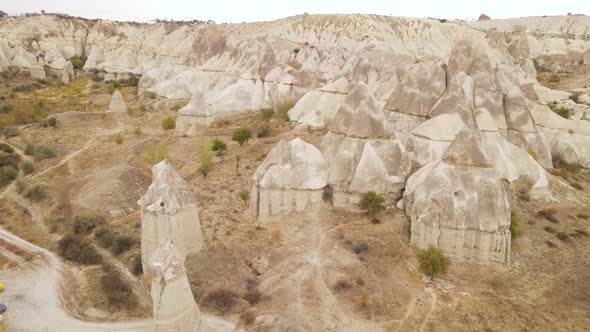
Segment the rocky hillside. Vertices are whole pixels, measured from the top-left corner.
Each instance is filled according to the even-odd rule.
[[[60,235],[83,234],[89,245],[105,247],[98,255],[115,267],[107,268],[69,266],[82,291],[56,312],[86,320],[146,316],[150,303],[143,280],[128,273],[127,266],[139,275],[164,237],[171,236],[182,253],[171,266],[159,265],[158,279],[172,266],[179,271],[168,289],[190,289],[203,313],[215,313],[247,329],[310,330],[460,330],[510,330],[531,327],[574,330],[587,325],[588,263],[588,216],[583,209],[590,201],[590,20],[589,16],[540,17],[470,22],[363,15],[305,15],[268,22],[236,24],[142,24],[69,18],[45,15],[0,18],[0,42],[2,158],[0,209],[15,218],[0,222],[3,228],[51,250]],[[432,245],[442,250],[454,263],[448,278],[429,281],[418,272],[415,250]],[[140,306],[100,307],[105,300],[97,278],[120,271]],[[180,188],[190,202],[179,217],[168,210],[176,204],[169,187]],[[198,310],[186,295],[187,310],[177,324],[191,322]],[[365,197],[380,200],[374,214],[366,215]],[[209,140],[215,138],[223,148],[213,157]],[[31,322],[17,316],[15,326],[31,329]],[[170,318],[183,310],[170,298]],[[185,240],[199,248],[184,255]],[[149,190],[150,168],[162,159],[169,159],[153,169]],[[544,312],[539,320],[531,320],[535,312]]]

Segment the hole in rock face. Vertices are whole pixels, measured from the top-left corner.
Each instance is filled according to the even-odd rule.
[[[164,202],[161,202],[160,205],[162,207],[166,206],[165,205]]]
[[[331,205],[333,205],[333,189],[330,185],[326,185],[323,190],[322,196],[322,200],[327,203]]]

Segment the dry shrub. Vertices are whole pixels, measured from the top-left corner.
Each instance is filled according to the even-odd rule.
[[[256,317],[255,313],[251,310],[245,310],[240,316],[240,320],[244,322],[245,325],[252,325],[254,322]]]
[[[547,208],[549,209],[540,210],[537,215],[551,222],[556,224],[560,222],[559,221],[555,216],[557,210],[553,208]]]
[[[276,229],[271,232],[271,240],[274,242],[278,243],[282,241],[282,234],[281,230],[277,229]]]
[[[242,298],[246,300],[250,305],[255,305],[259,303],[262,298],[262,293],[257,289],[250,289],[244,294]]]
[[[549,240],[547,240],[546,243],[550,248],[556,248],[557,246],[556,244]]]
[[[353,286],[349,281],[345,280],[339,280],[333,287],[334,291],[339,293],[340,292],[348,290],[352,288]]]
[[[237,303],[239,296],[234,292],[230,290],[226,289],[219,289],[208,293],[204,299],[204,305],[215,310],[219,313],[224,314],[230,312]]]
[[[577,213],[577,218],[585,220],[588,220],[590,217],[588,214],[580,213],[578,215]]]
[[[565,242],[569,241],[569,235],[563,232],[558,232],[557,234],[556,232],[556,237],[563,242]]]
[[[524,201],[529,201],[530,199],[530,191],[532,187],[534,184],[533,180],[529,177],[527,176],[522,176],[516,180],[512,185],[514,189],[515,195],[520,199]]]
[[[556,231],[553,227],[549,226],[545,226],[543,229],[547,232],[553,234],[557,233],[556,232]]]
[[[127,307],[135,304],[135,298],[133,295],[131,288],[121,277],[119,273],[108,267],[108,271],[100,278],[101,287],[106,297],[109,304],[115,306],[123,306]]]

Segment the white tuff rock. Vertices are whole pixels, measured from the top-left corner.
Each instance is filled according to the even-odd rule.
[[[190,253],[199,252],[203,245],[203,238],[198,214],[197,201],[189,186],[176,172],[167,160],[163,160],[152,168],[152,183],[145,194],[138,202],[141,208],[142,230],[142,239],[141,243],[142,255],[142,262],[147,265],[157,247],[164,238],[169,237],[173,240],[178,251],[184,258]]]
[[[271,150],[265,159],[257,169],[253,177],[252,195],[250,205],[253,214],[259,217],[262,222],[269,217],[288,213],[292,211],[300,211],[313,206],[321,200],[324,189],[327,184],[328,165],[322,153],[315,147],[299,138],[296,138],[289,142],[282,140]]]
[[[498,173],[493,169],[482,145],[478,132],[467,129],[462,130],[444,154],[442,160],[432,162],[419,170],[409,178],[404,195],[404,205],[405,211],[411,222],[411,243],[422,249],[431,244],[441,249],[455,260],[468,261],[509,263],[511,238],[509,227],[511,219],[507,195]]]
[[[193,296],[184,266],[184,257],[175,247],[172,240],[166,236],[160,243],[151,258],[147,266],[152,277],[151,292],[153,303],[153,313],[156,332],[174,332],[178,331],[197,332],[201,330],[201,314]]]

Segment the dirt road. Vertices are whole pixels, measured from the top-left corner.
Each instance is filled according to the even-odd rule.
[[[51,252],[28,242],[0,228],[0,239],[10,243],[36,256],[26,269],[4,273],[0,276],[6,288],[0,295],[1,302],[7,304],[8,310],[4,315],[4,324],[12,331],[86,331],[90,332],[107,331],[154,331],[154,325],[151,319],[132,321],[104,322],[89,322],[72,318],[62,305],[60,290],[67,285],[62,285],[63,276],[68,273],[67,268],[58,256]],[[203,315],[202,322],[205,331],[235,331],[235,324],[212,316]]]

